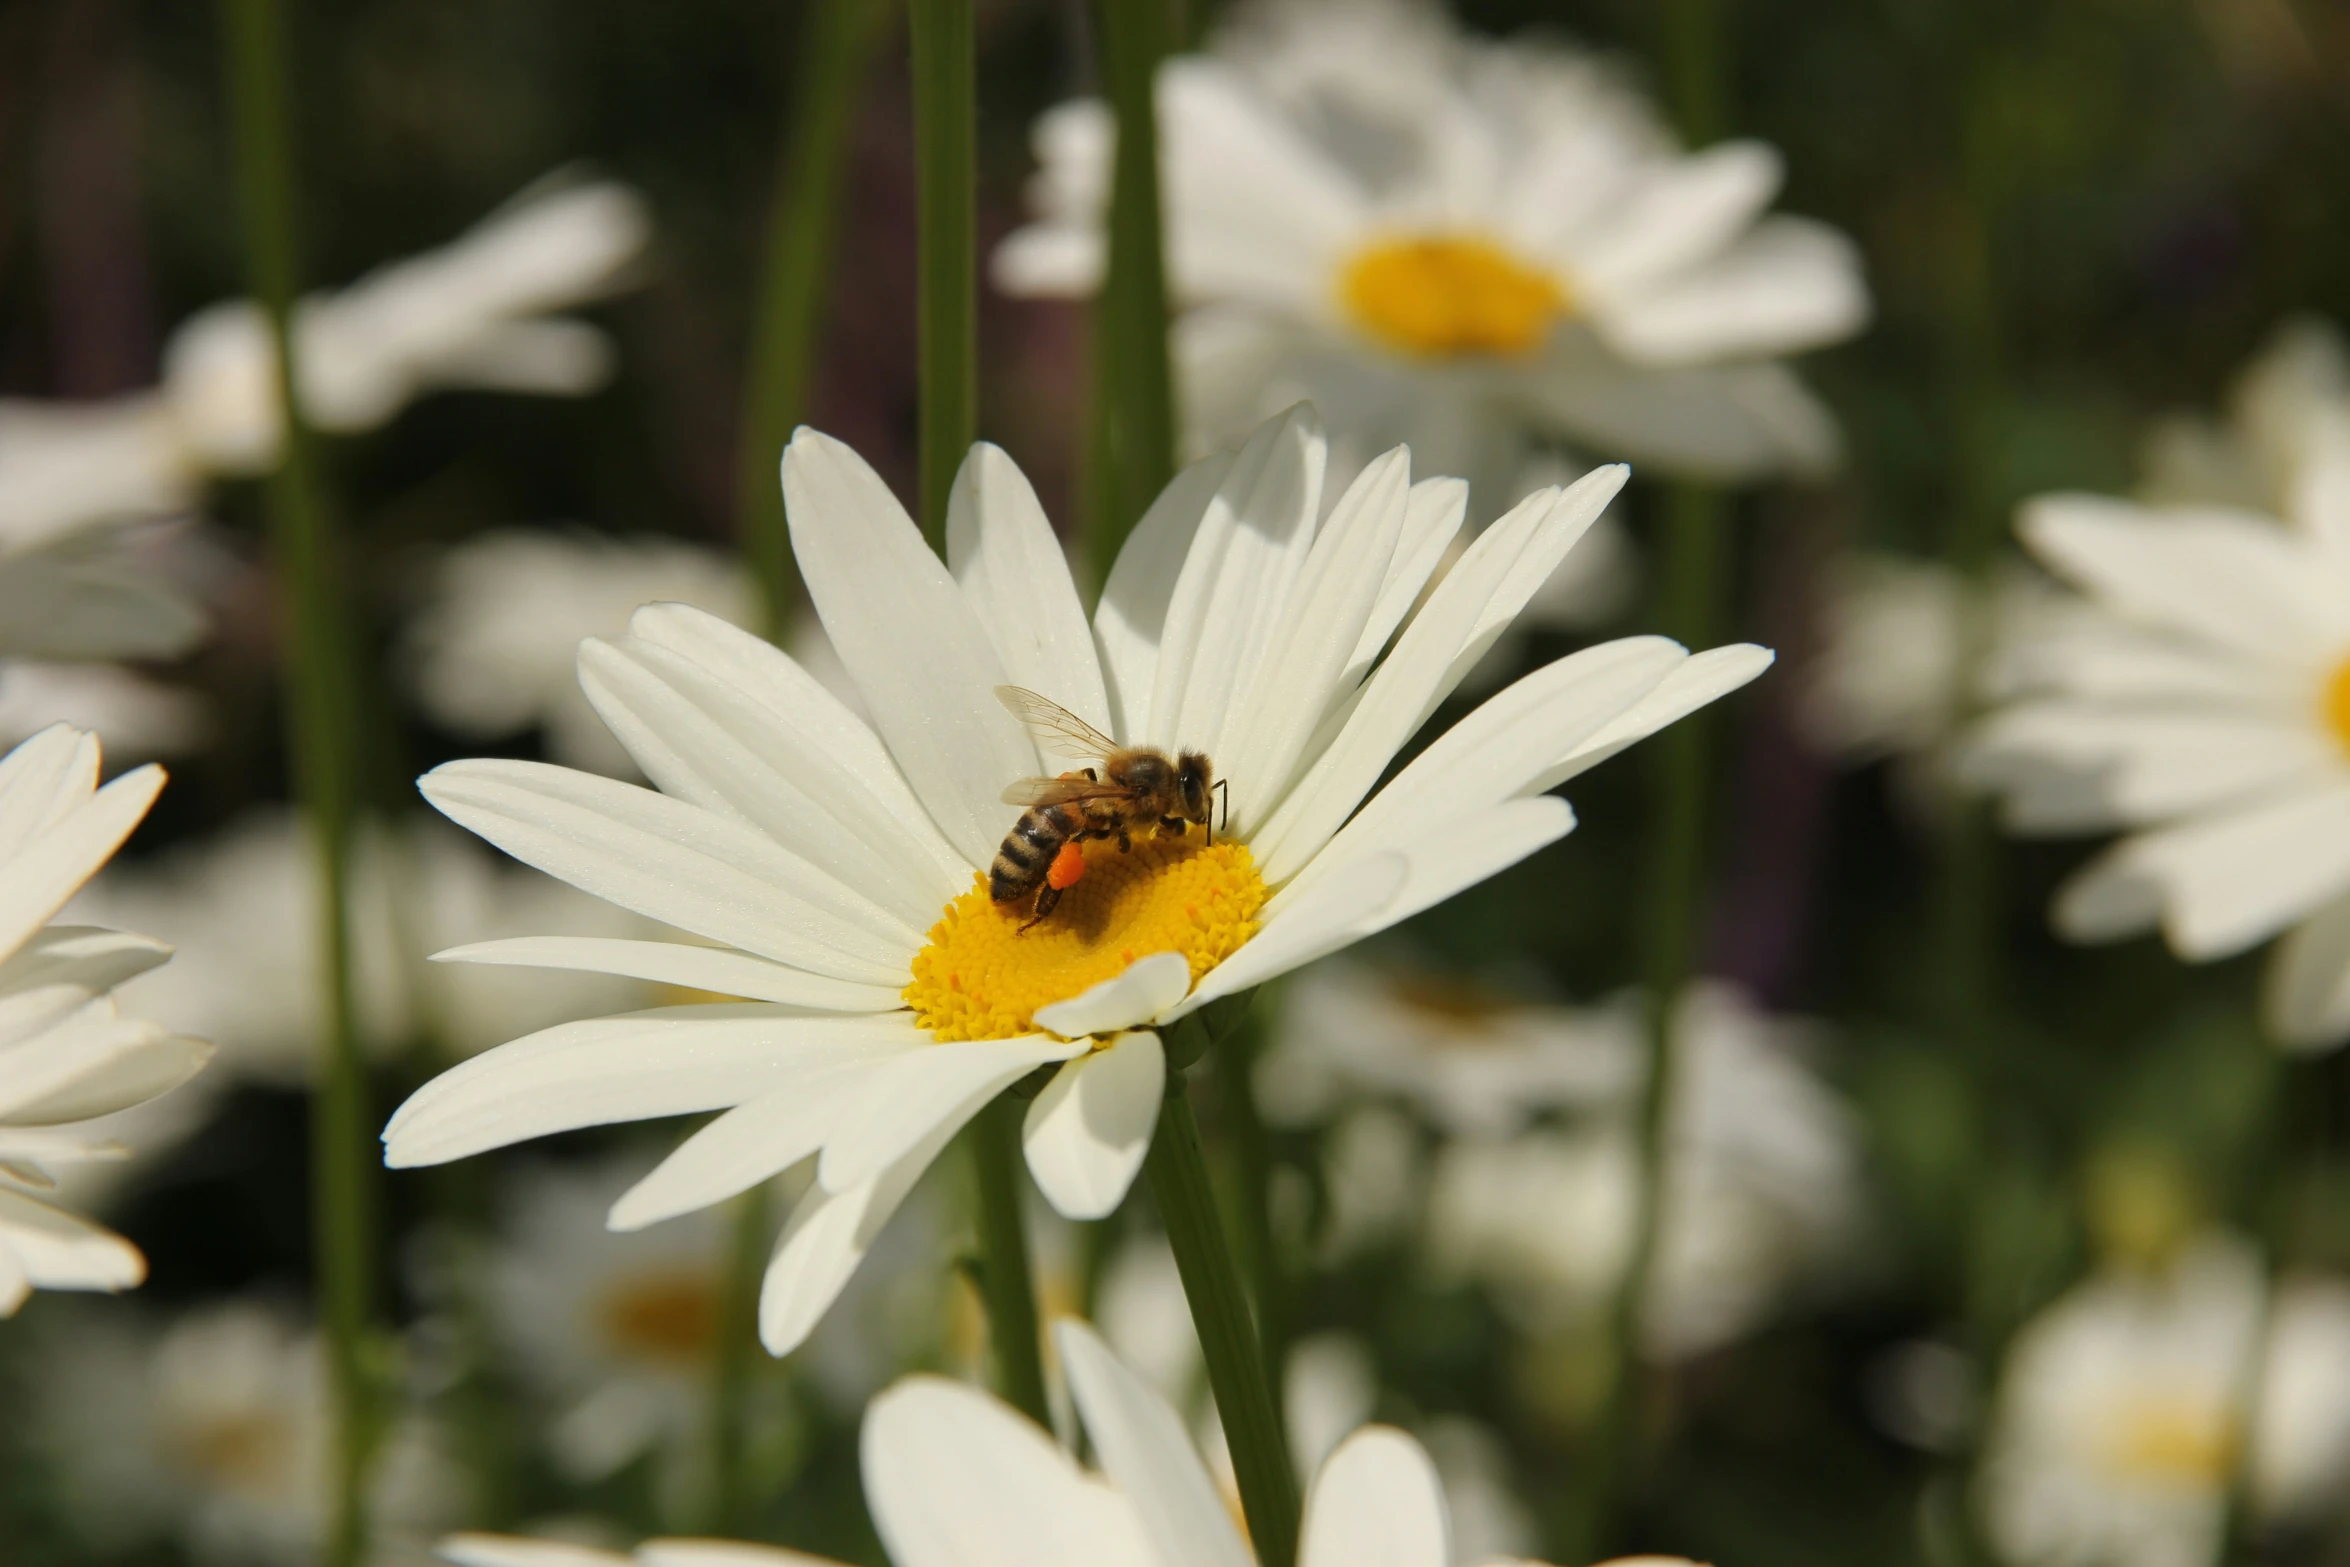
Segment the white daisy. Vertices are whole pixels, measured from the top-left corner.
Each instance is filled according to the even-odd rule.
[[[926,1375],[904,1379],[872,1404],[862,1434],[862,1465],[868,1506],[894,1567],[985,1567],[1013,1561],[1047,1567],[1249,1567],[1254,1555],[1173,1410],[1078,1321],[1063,1319],[1055,1334],[1100,1471],[1083,1468],[1032,1422],[978,1389]],[[1414,1439],[1393,1428],[1365,1425],[1339,1444],[1320,1468],[1306,1500],[1298,1560],[1306,1567],[1377,1561],[1397,1567],[1450,1567],[1456,1558],[1436,1467]],[[549,1542],[468,1534],[443,1543],[443,1556],[462,1567],[614,1567],[632,1558]],[[637,1567],[822,1567],[819,1559],[717,1541],[652,1541],[632,1557]]]
[[[1166,1069],[1157,1028],[1405,918],[1557,840],[1574,815],[1544,791],[1763,670],[1771,655],[1745,645],[1692,655],[1657,637],[1612,642],[1548,666],[1488,701],[1372,795],[1390,762],[1624,481],[1621,468],[1527,498],[1413,608],[1465,505],[1458,481],[1414,483],[1402,449],[1370,465],[1321,522],[1324,442],[1303,409],[1178,477],[1129,539],[1089,626],[1053,533],[1025,479],[995,447],[977,446],[957,479],[942,564],[874,472],[842,444],[804,429],[785,453],[782,475],[798,564],[831,641],[874,717],[868,729],[783,652],[706,614],[663,604],[640,610],[627,635],[582,646],[582,685],[660,792],[540,764],[487,760],[444,765],[420,785],[436,807],[528,863],[697,937],[702,944],[548,939],[485,943],[460,954],[475,961],[612,971],[751,999],[586,1021],[510,1043],[427,1084],[385,1129],[392,1165],[431,1164],[581,1125],[725,1109],[612,1210],[623,1229],[710,1204],[814,1157],[818,1184],[790,1221],[765,1281],[761,1332],[779,1354],[800,1342],[920,1172],[981,1105],[1040,1066],[1061,1066],[1026,1115],[1027,1162],[1049,1199],[1071,1218],[1104,1215],[1124,1196],[1154,1129]],[[1027,900],[992,903],[986,870],[1020,813],[1000,803],[1006,785],[1080,759],[1045,760],[995,694],[1007,682],[1041,693],[1105,736],[1204,751],[1229,790],[1214,832],[1090,844],[1061,911],[1029,930]]]
[[[299,302],[294,325],[305,412],[320,429],[350,433],[380,426],[420,395],[443,387],[574,396],[595,389],[610,373],[610,347],[596,327],[548,314],[613,293],[650,235],[640,198],[614,184],[549,181],[525,193],[444,249],[379,268],[340,290],[322,291]],[[180,515],[195,505],[208,478],[265,472],[277,463],[282,437],[269,332],[260,309],[248,300],[214,306],[183,323],[166,346],[160,387],[104,402],[67,405],[0,400],[0,537],[26,545],[96,522]]]
[[[321,1342],[296,1315],[266,1300],[240,1297],[194,1310],[159,1330],[122,1319],[76,1321],[34,1365],[35,1444],[50,1459],[69,1523],[88,1544],[110,1554],[175,1536],[197,1562],[228,1567],[296,1567],[318,1560],[325,1530],[333,1431]],[[370,1487],[372,1567],[402,1567],[425,1560],[425,1546],[456,1516],[457,1474],[428,1425],[403,1417],[385,1435]]]
[[[1431,466],[1495,485],[1512,474],[1530,439],[1564,438],[1587,450],[1723,479],[1824,465],[1837,447],[1832,421],[1779,358],[1851,336],[1869,311],[1855,252],[1842,235],[1809,220],[1764,214],[1782,179],[1778,154],[1751,140],[1684,154],[1648,106],[1599,61],[1544,42],[1486,42],[1461,35],[1435,7],[1401,0],[1291,0],[1244,11],[1209,53],[1170,60],[1158,78],[1158,109],[1170,289],[1182,311],[1173,337],[1186,423],[1196,450],[1228,441],[1293,398],[1314,398],[1349,444],[1342,463],[1404,440]],[[997,285],[1016,295],[1090,296],[1103,277],[1114,128],[1107,106],[1087,100],[1055,108],[1035,128],[1034,223],[1008,239],[993,262]]]
[[[2350,1033],[2350,442],[2313,453],[2283,519],[2212,508],[2150,507],[2088,495],[2050,495],[2026,504],[2017,529],[2034,555],[2081,594],[2060,631],[2021,641],[2006,654],[2023,695],[1987,720],[1967,770],[2003,795],[2008,824],[2021,833],[2125,829],[2130,834],[2071,880],[2053,908],[2057,930],[2078,941],[2108,940],[2160,928],[2179,957],[2196,962],[2235,954],[2289,930],[2270,968],[2269,1019],[2280,1038],[2296,1047],[2327,1047]]]
[[[0,746],[11,746],[56,723],[63,722],[98,733],[108,753],[119,760],[183,754],[196,749],[208,735],[209,723],[202,701],[193,694],[111,664],[0,659]]]
[[[1668,1148],[1657,1272],[1643,1332],[1648,1353],[1668,1361],[1702,1353],[1741,1337],[1829,1262],[1852,1235],[1859,1208],[1857,1133],[1845,1105],[1807,1068],[1811,1026],[1764,1014],[1728,985],[1707,981],[1684,993],[1675,1011],[1680,1071],[1668,1115]],[[1438,1278],[1486,1283],[1521,1329],[1540,1340],[1575,1331],[1611,1307],[1630,1255],[1639,1159],[1634,1120],[1645,1055],[1639,1009],[1623,1007],[1551,1017],[1492,1029],[1475,1014],[1457,1017],[1446,1034],[1425,1022],[1430,1074],[1452,1071],[1490,1088],[1494,1063],[1479,1053],[1592,1056],[1619,1087],[1591,1113],[1566,1123],[1520,1129],[1477,1119],[1481,1133],[1440,1144],[1426,1186],[1423,1243]],[[1430,1102],[1457,1105],[1460,1093],[1448,1089]]]
[[[543,731],[549,756],[566,765],[616,776],[635,775],[627,752],[604,726],[582,692],[575,668],[578,646],[589,636],[621,633],[635,607],[653,600],[691,605],[738,626],[758,623],[758,592],[737,561],[677,538],[602,538],[544,530],[506,529],[480,535],[445,553],[435,568],[430,597],[406,632],[419,704],[433,721],[466,738],[494,741],[535,727]]]
[[[111,991],[126,980],[165,962],[172,949],[149,937],[50,921],[141,821],[164,780],[151,764],[100,787],[97,737],[59,725],[31,738],[0,760],[0,1316],[11,1315],[33,1289],[121,1290],[142,1281],[145,1261],[128,1241],[32,1195],[52,1189],[63,1166],[127,1156],[127,1149],[84,1124],[155,1098],[189,1079],[206,1061],[211,1047],[151,1022],[119,1015]]]
[[[1988,1433],[1979,1496],[1989,1536],[2011,1561],[2067,1567],[2206,1567],[2218,1557],[2228,1486],[2239,1462],[2248,1462],[2252,1501],[2261,1519],[2303,1517],[2333,1504],[2350,1469],[2350,1284],[2312,1279],[2285,1283],[2266,1309],[2267,1290],[2251,1248],[2227,1238],[2205,1238],[2156,1274],[2114,1272],[2080,1285],[2025,1326],[2008,1354]]]

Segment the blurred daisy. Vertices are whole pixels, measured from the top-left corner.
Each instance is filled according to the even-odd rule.
[[[1170,289],[1181,308],[1174,345],[1193,449],[1213,448],[1297,397],[1314,398],[1349,444],[1347,461],[1404,440],[1432,467],[1498,486],[1535,443],[1562,438],[1585,450],[1724,480],[1819,468],[1836,454],[1832,420],[1779,359],[1851,336],[1869,305],[1853,246],[1821,224],[1766,212],[1783,176],[1777,153],[1749,140],[1685,154],[1648,105],[1597,59],[1542,42],[1492,43],[1460,35],[1436,7],[1399,0],[1289,0],[1244,11],[1207,54],[1176,58],[1161,68],[1158,101]],[[1088,100],[1057,107],[1037,124],[1032,224],[1008,239],[993,261],[997,285],[1014,295],[1090,296],[1103,279],[1114,128],[1107,106]]]
[[[868,729],[781,651],[708,615],[672,604],[640,609],[627,635],[580,649],[586,693],[661,792],[532,763],[481,759],[437,768],[420,787],[444,813],[527,862],[715,945],[545,938],[477,945],[468,959],[626,974],[749,999],[591,1020],[521,1039],[444,1074],[403,1105],[384,1133],[392,1165],[433,1164],[577,1126],[725,1109],[613,1207],[611,1223],[628,1229],[711,1204],[814,1157],[817,1184],[788,1223],[765,1281],[761,1334],[777,1354],[799,1344],[938,1149],[995,1094],[1043,1066],[1058,1068],[1025,1117],[1027,1164],[1065,1216],[1100,1217],[1118,1204],[1148,1149],[1166,1073],[1157,1028],[1429,907],[1565,835],[1573,812],[1543,792],[1760,672],[1771,655],[1745,645],[1694,655],[1658,637],[1611,642],[1546,667],[1491,699],[1373,793],[1392,760],[1622,484],[1620,468],[1532,496],[1486,532],[1412,612],[1464,506],[1457,481],[1414,484],[1402,449],[1369,466],[1322,520],[1323,441],[1303,409],[1178,477],[1130,538],[1089,626],[1053,533],[1023,476],[995,447],[976,446],[956,482],[942,564],[874,472],[842,444],[803,429],[782,460],[797,561],[828,635],[875,717]],[[987,869],[1019,815],[1001,802],[1007,784],[1077,762],[1082,740],[1034,740],[997,699],[1006,681],[1042,693],[1101,735],[1204,751],[1230,789],[1215,832],[1088,844],[1060,914],[1030,931],[1028,901],[992,902]]]
[[[1704,1353],[1744,1335],[1851,1240],[1859,1210],[1857,1137],[1847,1109],[1804,1063],[1811,1026],[1761,1013],[1729,986],[1705,982],[1684,993],[1676,1009],[1680,1070],[1672,1104],[1657,1275],[1644,1329],[1647,1352],[1667,1361]],[[1547,1049],[1597,1057],[1623,1087],[1593,1113],[1566,1124],[1446,1141],[1435,1152],[1422,1221],[1425,1250],[1438,1277],[1484,1283],[1523,1330],[1540,1339],[1568,1332],[1610,1307],[1629,1259],[1639,1166],[1634,1120],[1645,1057],[1635,1010],[1556,1015]],[[1472,1019],[1451,1035],[1470,1052],[1493,1045]],[[1439,1063],[1455,1045],[1431,1046]]]
[[[973,1561],[1014,1561],[1054,1567],[1147,1567],[1154,1563],[1248,1567],[1254,1556],[1209,1471],[1192,1450],[1176,1412],[1080,1322],[1063,1318],[1055,1335],[1100,1472],[1081,1467],[1042,1429],[983,1391],[930,1376],[907,1377],[872,1404],[861,1436],[862,1464],[867,1505],[894,1567],[968,1567]],[[1365,1426],[1348,1436],[1321,1465],[1306,1500],[1299,1560],[1309,1563],[1377,1561],[1400,1567],[1450,1567],[1455,1558],[1436,1468],[1414,1439],[1390,1427]],[[464,1535],[445,1543],[444,1556],[461,1567],[598,1567],[628,1559],[548,1542]],[[635,1554],[639,1567],[814,1567],[814,1560],[723,1542],[654,1541]]]
[[[2275,514],[2289,505],[2298,476],[2314,456],[2331,446],[2350,443],[2350,352],[2337,329],[2319,318],[2301,317],[2283,323],[2234,383],[2224,422],[2186,415],[2159,423],[2146,442],[2138,499],[2152,505],[2229,507]]]
[[[2267,1290],[2251,1248],[2227,1238],[2205,1238],[2157,1273],[2114,1272],[2079,1286],[2026,1325],[2013,1343],[1995,1400],[1978,1494],[1989,1535],[2010,1561],[2065,1567],[2206,1567],[2220,1555],[2228,1488],[2239,1464],[2246,1464],[2252,1504],[2261,1520],[2303,1517],[2333,1506],[2350,1471],[2350,1286],[2335,1280],[2288,1282],[2267,1305]]]
[[[154,1099],[191,1078],[210,1056],[210,1046],[145,1020],[120,1016],[111,992],[117,985],[166,961],[172,949],[153,938],[51,920],[141,821],[164,781],[160,770],[148,765],[99,787],[100,748],[96,737],[61,725],[41,732],[0,759],[0,1317],[12,1314],[33,1289],[120,1290],[140,1283],[146,1266],[138,1250],[119,1236],[34,1196],[53,1189],[63,1167],[127,1156],[128,1150],[87,1123]]]
[[[2030,834],[2125,829],[2130,835],[2071,879],[2054,904],[2056,929],[2076,941],[2112,940],[2160,927],[2177,956],[2193,962],[2229,956],[2289,930],[2270,968],[2269,1021],[2281,1040],[2301,1048],[2331,1046],[2350,1033],[2350,442],[2312,455],[2283,519],[2209,508],[2154,508],[2087,495],[2046,495],[2025,506],[2017,530],[2038,559],[2080,591],[2072,614],[2054,634],[2020,640],[2006,652],[2020,695],[1987,720],[1967,769],[2002,794],[2010,827]]]
[[[705,1211],[657,1228],[613,1238],[602,1223],[612,1195],[643,1174],[642,1160],[624,1159],[577,1168],[543,1167],[521,1170],[506,1183],[489,1281],[497,1327],[510,1362],[562,1409],[548,1432],[555,1462],[573,1481],[597,1481],[644,1453],[661,1451],[673,1466],[689,1461],[691,1444],[703,1434],[720,1314],[727,1236],[718,1214]]]
[[[110,664],[0,659],[0,745],[12,745],[55,723],[66,722],[98,734],[109,753],[119,760],[182,754],[194,749],[208,734],[208,719],[197,696]]]
[[[584,937],[642,935],[645,923],[532,870],[502,862],[430,819],[361,833],[353,858],[351,907],[355,991],[368,1046],[381,1055],[426,1035],[448,1055],[465,1055],[587,1009],[642,1004],[654,994],[645,982],[587,972],[535,979],[503,970],[420,964],[415,954],[528,930]],[[182,961],[138,981],[127,997],[217,1040],[228,1072],[279,1087],[304,1083],[315,1061],[326,1006],[314,926],[316,861],[297,817],[274,809],[245,817],[211,837],[103,875],[71,906],[76,917],[155,930],[182,954]]]
[[[298,304],[294,326],[304,411],[319,428],[337,433],[372,430],[433,389],[464,388],[565,396],[591,392],[608,377],[612,353],[601,331],[586,323],[549,314],[616,292],[650,234],[642,200],[618,184],[557,180],[541,182],[444,249],[379,268],[343,289],[312,294]],[[212,307],[185,321],[165,347],[162,385],[150,391],[85,405],[0,401],[0,539],[27,546],[94,522],[179,515],[194,507],[210,478],[259,474],[276,466],[283,437],[266,319],[254,303],[237,300]]]
[[[320,1343],[298,1318],[271,1303],[247,1297],[190,1311],[159,1332],[121,1319],[75,1321],[34,1364],[35,1443],[49,1457],[68,1519],[89,1545],[110,1554],[175,1536],[195,1561],[227,1567],[298,1567],[320,1559],[334,1440]],[[456,1474],[426,1426],[398,1420],[384,1439],[369,1495],[373,1564],[423,1564],[430,1541],[456,1514]]]
[[[586,637],[622,633],[637,606],[656,600],[690,605],[740,627],[758,623],[757,591],[742,568],[728,557],[684,541],[657,537],[608,538],[512,528],[483,534],[447,552],[436,566],[430,597],[407,632],[418,701],[434,723],[474,740],[498,740],[535,727],[543,732],[548,754],[559,763],[609,775],[634,776],[635,765],[583,695],[576,668],[578,646]]]

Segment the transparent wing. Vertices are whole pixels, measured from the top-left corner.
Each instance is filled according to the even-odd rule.
[[[1000,798],[1004,804],[1031,807],[1105,799],[1131,799],[1131,791],[1111,782],[1076,776],[1026,778],[1006,788]]]
[[[1003,684],[994,688],[995,695],[1007,710],[1022,721],[1035,741],[1054,755],[1076,758],[1104,758],[1118,748],[1115,742],[1066,709],[1031,690]]]

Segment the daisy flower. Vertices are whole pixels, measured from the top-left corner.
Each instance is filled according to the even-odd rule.
[[[611,351],[601,331],[586,323],[549,314],[614,293],[650,234],[642,201],[624,186],[556,180],[526,192],[444,249],[378,268],[345,288],[311,294],[298,304],[294,323],[304,412],[318,428],[338,433],[372,430],[426,392],[450,387],[571,396],[594,390],[610,373]],[[166,345],[161,386],[105,402],[56,404],[0,399],[0,537],[30,542],[100,521],[177,516],[193,507],[208,479],[268,472],[278,462],[283,433],[268,326],[256,303],[233,300],[185,321]]]
[[[75,1321],[32,1366],[36,1443],[51,1461],[67,1520],[85,1543],[110,1556],[162,1539],[177,1539],[195,1562],[222,1567],[297,1567],[317,1561],[325,1541],[334,1429],[322,1345],[303,1319],[271,1300],[243,1296],[209,1304],[158,1327],[137,1320]],[[371,1567],[422,1567],[428,1543],[455,1519],[460,1494],[458,1473],[432,1427],[410,1415],[387,1430],[370,1485]]]
[[[145,815],[164,779],[151,764],[100,787],[97,737],[60,725],[40,733],[0,759],[0,1317],[12,1314],[34,1288],[114,1291],[134,1286],[144,1278],[145,1260],[127,1240],[35,1196],[55,1188],[59,1169],[84,1161],[125,1158],[127,1150],[82,1124],[166,1094],[201,1069],[211,1046],[148,1021],[120,1016],[112,996],[113,987],[166,961],[171,948],[148,937],[50,921],[88,877],[109,858]]]
[[[2338,1499],[2350,1459],[2350,1284],[2305,1278],[2283,1284],[2272,1300],[2250,1247],[2227,1237],[2205,1237],[2156,1273],[2113,1272],[2079,1286],[2026,1325],[2011,1348],[1994,1404],[1977,1494],[1990,1537],[2009,1561],[2059,1567],[2209,1567],[2219,1556],[2229,1484],[2240,1462],[2247,1463],[2252,1504],[2261,1520],[2310,1516]]]
[[[984,1391],[931,1376],[907,1377],[873,1402],[862,1430],[861,1457],[867,1504],[894,1567],[974,1567],[1013,1560],[1048,1567],[1251,1567],[1252,1551],[1172,1408],[1081,1323],[1063,1318],[1055,1334],[1100,1471],[1082,1468],[1045,1431]],[[1298,1559],[1309,1567],[1370,1560],[1402,1567],[1450,1567],[1456,1559],[1438,1472],[1427,1451],[1399,1429],[1373,1425],[1354,1430],[1321,1464],[1307,1498]],[[544,1541],[466,1534],[444,1542],[441,1554],[459,1567],[747,1567],[827,1567],[819,1558],[720,1541],[651,1541],[630,1556]],[[1652,1567],[1679,1567],[1663,1558],[1643,1558]]]
[[[548,754],[561,764],[620,777],[635,774],[629,756],[583,695],[574,667],[579,643],[588,636],[620,633],[634,608],[649,601],[681,602],[743,627],[758,623],[758,591],[737,561],[677,538],[618,538],[507,528],[480,535],[448,551],[435,567],[428,599],[407,629],[407,651],[420,707],[437,725],[473,740],[498,740],[535,727],[543,733]]]
[[[2052,494],[2026,504],[2017,527],[2028,549],[2079,593],[2058,633],[2021,642],[2007,652],[2022,694],[1991,716],[1975,743],[1967,772],[2002,795],[2009,826],[2027,834],[2123,829],[2128,835],[2061,888],[2052,914],[2059,932],[2078,941],[2110,940],[2160,928],[2177,956],[2195,962],[2230,956],[2285,932],[2269,971],[2268,1017],[2279,1039],[2296,1048],[2328,1048],[2350,1033],[2350,442],[2314,453],[2282,518],[2206,507],[2150,507],[2088,495]]]
[[[442,812],[528,863],[689,935],[693,941],[530,939],[476,944],[444,958],[621,973],[746,999],[571,1023],[500,1047],[424,1086],[384,1132],[390,1164],[427,1165],[583,1125],[722,1110],[612,1209],[613,1225],[630,1229],[716,1202],[813,1158],[817,1180],[786,1226],[762,1291],[761,1334],[777,1354],[800,1343],[923,1169],[983,1104],[1040,1068],[1054,1069],[1025,1116],[1027,1164],[1063,1215],[1098,1218],[1117,1205],[1147,1152],[1167,1071],[1158,1029],[1431,906],[1564,836],[1574,813],[1545,791],[1762,671],[1771,654],[1745,645],[1694,655],[1663,638],[1626,638],[1553,663],[1493,697],[1374,792],[1386,768],[1624,482],[1620,467],[1526,498],[1421,597],[1466,504],[1457,480],[1411,481],[1409,453],[1389,452],[1324,508],[1325,444],[1308,409],[1179,474],[1128,540],[1089,624],[1055,537],[1025,479],[995,447],[976,446],[954,488],[942,563],[872,469],[841,443],[803,429],[783,455],[783,484],[798,566],[831,641],[873,717],[862,723],[785,653],[709,615],[668,604],[640,609],[627,635],[581,647],[582,686],[656,789],[524,761],[462,760],[426,775],[421,790]],[[1071,724],[1118,742],[1204,752],[1221,784],[1215,830],[1087,843],[1060,909],[1031,929],[1029,899],[993,902],[987,872],[1021,813],[1001,802],[1008,784],[1077,766]],[[997,695],[1007,685],[1042,694],[1072,717],[1042,751]]]
[[[1314,398],[1350,444],[1345,461],[1406,440],[1425,462],[1485,485],[1506,480],[1532,445],[1552,440],[1714,479],[1742,479],[1826,465],[1837,449],[1832,419],[1780,360],[1857,332],[1869,309],[1854,248],[1823,224],[1765,213],[1783,178],[1778,154],[1751,140],[1685,153],[1647,105],[1599,60],[1548,43],[1480,41],[1460,34],[1436,7],[1402,0],[1289,0],[1242,11],[1209,51],[1163,65],[1157,97],[1170,292],[1181,309],[1172,344],[1193,448],[1223,443],[1293,398]],[[1105,104],[1084,100],[1053,109],[1035,128],[1034,223],[1010,237],[993,259],[996,284],[1012,295],[1090,297],[1103,278],[1115,124]]]
[[[2316,317],[2298,317],[2282,323],[2232,386],[2224,420],[2181,415],[2160,422],[2146,441],[2137,498],[2152,504],[2223,506],[2274,513],[2288,501],[2298,476],[2315,453],[2350,439],[2350,350],[2333,324]]]

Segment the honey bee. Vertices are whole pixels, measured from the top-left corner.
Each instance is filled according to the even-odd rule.
[[[1212,791],[1224,787],[1204,753],[1184,752],[1175,757],[1153,747],[1121,746],[1063,707],[1027,689],[997,686],[994,694],[1052,754],[1098,758],[1098,766],[1054,776],[1024,779],[1003,791],[1003,803],[1028,807],[1004,840],[990,868],[990,894],[995,903],[1011,903],[1034,891],[1033,915],[1020,929],[1026,931],[1051,913],[1064,891],[1083,876],[1082,843],[1085,839],[1116,839],[1125,853],[1136,830],[1154,823],[1161,834],[1183,835],[1194,822],[1206,827],[1213,843]]]

